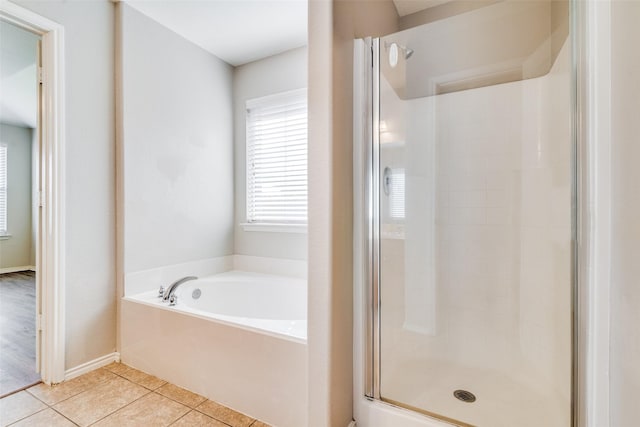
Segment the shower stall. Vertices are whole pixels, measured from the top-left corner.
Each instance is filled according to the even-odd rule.
[[[356,307],[363,345],[356,353],[356,386],[372,403],[394,409],[405,421],[371,422],[364,425],[443,425],[507,427],[568,427],[573,424],[574,318],[575,157],[573,131],[571,5],[568,1],[514,1],[490,2],[382,37],[357,41],[355,53],[356,145],[355,159],[356,225]]]

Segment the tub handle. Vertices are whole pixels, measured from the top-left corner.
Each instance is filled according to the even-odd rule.
[[[171,297],[169,299],[169,306],[174,306],[176,305],[178,300],[178,296],[174,294],[175,295],[171,295]]]
[[[157,297],[162,298],[164,297],[165,290],[165,287],[161,285],[159,288],[158,293]]]

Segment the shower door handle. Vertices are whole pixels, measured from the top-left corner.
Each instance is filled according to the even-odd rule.
[[[389,196],[391,191],[392,177],[392,171],[390,167],[385,167],[382,178],[383,180],[382,186],[385,195]]]

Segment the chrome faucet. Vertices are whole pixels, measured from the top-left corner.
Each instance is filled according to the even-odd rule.
[[[175,293],[178,287],[185,282],[198,279],[198,277],[192,276],[187,276],[178,280],[173,283],[165,290],[161,287],[164,292],[162,297],[162,301],[165,302],[169,301],[170,305],[175,305],[177,301],[177,297]]]

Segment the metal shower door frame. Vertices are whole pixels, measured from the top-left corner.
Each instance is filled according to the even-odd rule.
[[[572,98],[571,185],[571,291],[572,295],[571,318],[572,338],[571,347],[571,426],[589,425],[586,414],[587,410],[585,401],[592,401],[584,384],[588,375],[589,366],[594,363],[580,355],[585,352],[584,330],[588,323],[589,314],[582,308],[585,304],[584,300],[590,298],[590,292],[581,289],[589,276],[583,272],[579,265],[585,264],[585,254],[592,243],[588,238],[578,239],[589,226],[589,221],[582,218],[588,210],[583,196],[588,189],[584,182],[589,173],[584,153],[590,148],[585,140],[586,103],[584,94],[588,77],[585,71],[590,65],[585,64],[586,50],[586,6],[578,0],[570,0],[569,38],[572,48],[571,92]],[[364,394],[366,398],[417,412],[436,420],[455,425],[468,425],[444,416],[383,398],[381,394],[381,318],[380,243],[380,143],[379,137],[380,107],[380,38],[364,38],[365,50],[364,60],[365,76],[364,111],[363,148],[359,154],[364,157],[363,197],[365,217],[361,228],[365,241],[363,247],[364,263],[363,267],[364,289],[365,342],[364,353]]]

